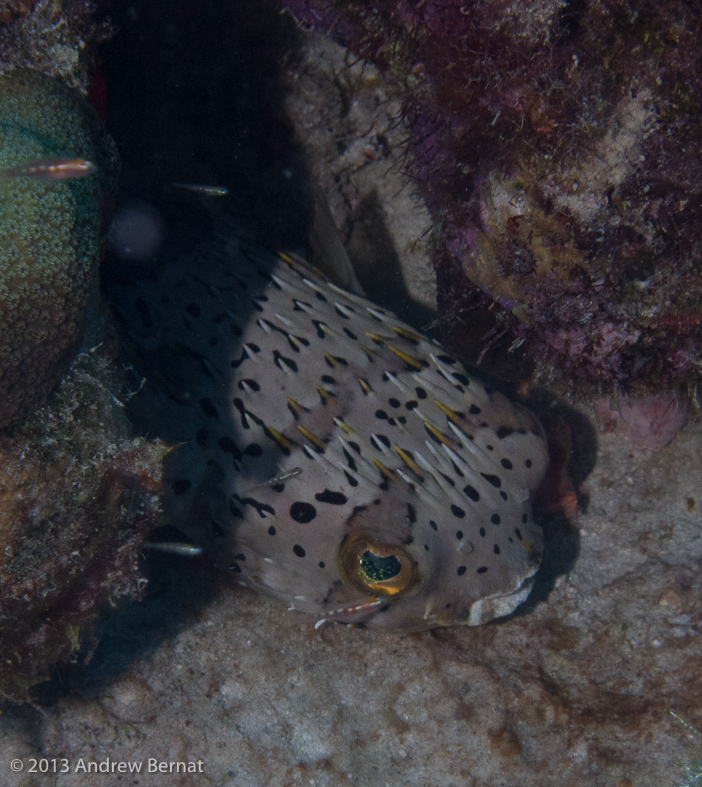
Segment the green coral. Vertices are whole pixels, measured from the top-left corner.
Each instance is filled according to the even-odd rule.
[[[0,176],[0,428],[22,419],[42,405],[68,366],[83,335],[86,307],[91,295],[97,292],[97,268],[102,202],[114,176],[115,157],[113,144],[103,131],[92,107],[82,96],[42,73],[22,69],[0,76],[0,171],[47,158],[85,158],[95,163],[99,170],[89,177],[59,181],[48,178]]]

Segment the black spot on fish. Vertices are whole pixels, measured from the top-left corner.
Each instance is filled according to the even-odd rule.
[[[255,443],[251,443],[244,448],[244,453],[248,456],[253,458],[261,456],[263,453],[263,449],[259,444]]]
[[[267,504],[250,497],[241,500],[237,495],[233,496],[243,505],[248,505],[256,509],[261,518],[265,518],[268,513],[275,515],[275,509],[271,506]]]
[[[315,494],[315,499],[320,502],[335,505],[344,505],[347,501],[347,497],[342,493],[329,490],[330,489],[325,488],[324,492]]]
[[[463,531],[459,530],[457,531],[456,532],[456,538],[459,540],[463,539],[464,534]]]
[[[268,527],[268,534],[271,536],[275,536],[277,531],[276,532],[276,528],[272,525]]]
[[[532,460],[530,459],[526,459],[524,464],[528,469],[532,467]]]
[[[405,403],[405,405],[406,409],[410,411],[418,407],[418,402],[415,400],[410,400]]]
[[[381,434],[371,434],[371,440],[375,445],[378,449],[382,451],[382,445],[387,449],[389,449],[391,445],[391,441],[385,435]]]
[[[434,520],[430,520],[429,523],[431,527],[434,531],[438,531],[438,527],[435,521]]]
[[[473,415],[476,415],[481,413],[481,408],[474,404],[471,404],[469,409],[469,413]]]
[[[353,471],[357,471],[357,466],[352,456],[346,448],[343,448],[343,452],[349,466]]]
[[[208,397],[204,397],[200,399],[200,406],[204,413],[208,418],[219,419],[219,411],[215,404]]]
[[[497,429],[496,433],[499,439],[503,439],[510,435],[515,431],[513,428],[505,426],[501,426]]]
[[[504,458],[501,460],[501,464],[505,469],[509,470],[513,469],[513,465],[511,461],[508,459]]]
[[[465,516],[465,512],[463,509],[458,506],[452,503],[451,507],[452,513],[458,518],[464,518]]]
[[[493,551],[495,555],[499,555],[500,553],[500,549],[499,545],[495,544],[493,546]]]
[[[496,488],[501,488],[501,480],[498,476],[491,474],[481,473],[481,476],[486,480],[493,486]]]
[[[488,571],[488,567],[483,566],[478,568],[477,571],[478,574],[483,574],[487,572]]]
[[[357,480],[346,471],[344,471],[345,476],[349,484],[353,487],[357,487],[359,483]]]
[[[242,390],[246,390],[246,385],[252,390],[256,392],[260,391],[260,384],[255,380],[250,378],[246,378],[238,381],[238,387]]]
[[[384,410],[380,409],[379,409],[375,411],[375,417],[382,420],[386,420],[388,419],[388,415]]]
[[[242,452],[231,437],[225,435],[218,440],[218,444],[222,451],[226,453],[231,453],[235,459],[240,459],[242,455]]]
[[[305,557],[306,556],[306,552],[304,548],[298,544],[293,545],[293,551],[295,555],[301,558]]]
[[[391,397],[388,401],[391,407],[395,408],[399,408],[401,405],[401,403],[397,398]]]
[[[316,517],[317,512],[314,506],[309,503],[303,501],[299,501],[292,504],[289,512],[292,519],[301,524],[306,524],[312,521]]]
[[[464,477],[464,473],[462,471],[458,466],[452,459],[451,461],[454,471],[458,477],[462,478]]]
[[[323,339],[326,337],[326,330],[325,332],[326,324],[318,320],[313,319],[311,323],[315,326],[318,338]]]
[[[324,567],[325,569],[325,562],[323,561],[319,561],[318,566],[323,569]]]
[[[351,339],[355,341],[359,339],[358,338],[352,331],[345,327],[344,326],[343,330],[346,335]]]
[[[243,348],[240,359],[232,360],[230,363],[231,367],[235,369],[239,367],[244,361],[249,359],[249,355],[246,349],[247,348]]]
[[[467,569],[465,565],[463,565],[458,567],[457,572],[457,576],[461,576],[465,574]]]
[[[450,365],[454,365],[457,361],[452,357],[446,354],[440,354],[436,356],[438,357],[437,358],[444,363]]]
[[[242,427],[246,429],[250,428],[246,409],[242,400],[236,397],[233,401],[235,408],[239,411],[241,418]]]
[[[282,369],[284,364],[294,372],[298,372],[298,367],[297,363],[293,360],[282,355],[278,350],[274,350],[273,354],[275,363],[278,367]]]
[[[501,517],[497,514],[492,514],[490,522],[498,526],[501,522]]]
[[[480,527],[479,532],[479,533],[481,537],[485,537],[486,535],[486,531],[484,527]]]
[[[336,381],[334,377],[325,374],[320,377],[321,381],[327,384],[336,384]]]

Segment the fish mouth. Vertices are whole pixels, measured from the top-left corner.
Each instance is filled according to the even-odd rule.
[[[314,628],[317,629],[327,622],[334,622],[353,623],[362,621],[385,606],[388,602],[386,598],[371,597],[359,602],[353,604],[327,611],[315,624]]]

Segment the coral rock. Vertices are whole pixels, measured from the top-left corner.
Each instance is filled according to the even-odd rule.
[[[98,172],[82,179],[55,180],[37,177],[19,177],[0,173],[0,427],[22,419],[41,405],[66,370],[83,336],[86,309],[91,291],[96,292],[102,198],[112,179],[115,159],[111,141],[104,135],[88,101],[56,80],[26,69],[0,76],[0,171],[31,162],[56,157],[84,158],[98,165]]]
[[[340,41],[396,76],[404,103],[403,114],[416,155],[415,175],[435,221],[441,224],[448,254],[436,266],[445,329],[461,318],[457,305],[467,292],[480,303],[492,298],[500,333],[523,344],[541,380],[564,386],[609,391],[696,390],[700,385],[700,346],[702,286],[698,265],[702,247],[702,163],[697,142],[702,132],[702,24],[697,6],[680,0],[630,4],[619,0],[544,0],[523,4],[491,0],[443,0],[341,3],[334,0],[289,0],[284,4],[303,22],[330,31]]]
[[[137,596],[139,588],[139,549],[145,530],[154,523],[159,510],[158,497],[161,479],[161,461],[167,450],[163,444],[129,439],[127,421],[113,393],[107,364],[99,358],[81,355],[48,405],[10,435],[0,438],[0,699],[25,700],[29,688],[46,677],[47,668],[57,661],[68,658],[84,645],[101,605],[125,595]]]

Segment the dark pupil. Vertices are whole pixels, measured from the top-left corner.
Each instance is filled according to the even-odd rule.
[[[370,551],[366,550],[361,556],[361,567],[364,574],[370,581],[379,582],[387,580],[399,574],[401,570],[401,565],[399,561],[395,556],[381,557],[373,555]]]

